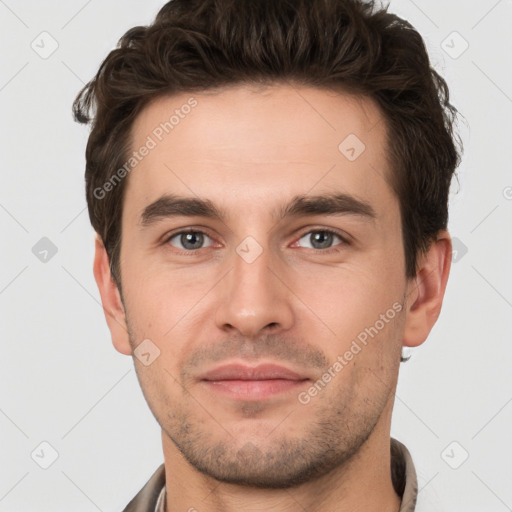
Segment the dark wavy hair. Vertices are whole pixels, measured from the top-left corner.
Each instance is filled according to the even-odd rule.
[[[86,196],[91,223],[106,247],[113,281],[121,288],[120,261],[121,217],[126,179],[122,180],[101,199],[95,191],[102,187],[127,160],[131,150],[131,129],[137,115],[153,98],[185,92],[198,92],[230,85],[287,83],[356,94],[371,98],[377,102],[387,123],[387,148],[393,174],[387,180],[399,199],[407,278],[416,276],[418,255],[428,249],[439,230],[446,229],[448,220],[448,194],[453,173],[460,162],[462,144],[453,129],[457,110],[450,102],[447,84],[431,66],[423,40],[411,24],[371,1],[355,0],[172,0],[162,7],[152,25],[130,28],[104,60],[94,78],[80,91],[73,104],[74,119],[82,123],[93,122],[86,150]]]

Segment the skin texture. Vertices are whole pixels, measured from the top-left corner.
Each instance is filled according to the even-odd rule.
[[[121,258],[122,298],[110,275],[107,256],[101,241],[97,239],[94,270],[115,349],[128,356],[146,338],[161,352],[148,367],[134,356],[138,378],[149,406],[162,429],[169,511],[195,509],[202,511],[275,510],[398,511],[400,500],[393,490],[390,472],[390,424],[402,346],[414,347],[423,343],[439,315],[450,268],[452,242],[444,230],[420,258],[417,278],[406,280],[398,201],[385,178],[392,172],[386,159],[386,124],[376,104],[367,98],[283,84],[265,87],[238,86],[210,93],[181,94],[155,100],[138,115],[133,127],[133,148],[139,148],[162,122],[193,97],[198,103],[149,153],[129,175],[123,208]],[[249,365],[276,362],[309,379],[292,389],[263,399],[237,398],[220,393],[200,379],[205,372],[229,361]],[[372,219],[356,215],[308,215],[280,220],[271,214],[298,194],[315,195],[336,192],[348,194],[370,204],[376,215]],[[223,220],[183,216],[162,218],[143,227],[141,212],[165,193],[210,200],[227,215]],[[363,330],[373,325],[396,304],[402,308],[340,370],[333,373],[332,366]],[[365,143],[365,150],[352,162],[337,147],[351,133]],[[331,366],[331,380],[305,404],[298,399],[299,392],[306,392]],[[263,251],[249,264],[236,249],[242,247],[255,252],[257,245],[244,245],[250,235]],[[206,234],[191,240],[173,234],[186,227]],[[336,230],[345,240],[324,233],[322,229]]]

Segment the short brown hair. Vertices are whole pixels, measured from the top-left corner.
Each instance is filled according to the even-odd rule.
[[[186,92],[198,92],[230,85],[291,83],[323,89],[350,92],[369,97],[377,102],[387,122],[389,159],[393,168],[390,184],[399,199],[407,278],[416,276],[417,255],[427,250],[439,230],[446,229],[448,220],[448,195],[452,176],[460,160],[453,128],[457,110],[450,104],[447,84],[431,66],[422,37],[408,22],[386,11],[389,6],[376,8],[374,1],[352,0],[172,0],[163,6],[152,24],[129,29],[104,60],[94,78],[80,92],[72,105],[75,119],[83,123],[93,121],[86,151],[86,197],[92,226],[101,237],[108,255],[113,279],[121,288],[120,264],[121,216],[126,180],[121,180],[102,198],[96,193],[126,163],[131,147],[131,129],[135,118],[148,103],[156,97]]]

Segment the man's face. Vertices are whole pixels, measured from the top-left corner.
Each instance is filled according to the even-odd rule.
[[[257,90],[239,86],[214,94],[182,94],[154,101],[138,116],[133,128],[133,151],[148,143],[148,135],[156,144],[129,175],[122,216],[121,277],[125,310],[132,348],[149,339],[150,354],[161,353],[148,367],[135,357],[138,377],[148,404],[163,430],[164,449],[178,451],[197,469],[221,481],[273,487],[287,487],[323,474],[351,457],[371,435],[387,435],[401,351],[407,286],[398,201],[385,178],[391,172],[386,158],[385,121],[374,103],[367,99],[313,89],[283,85]],[[343,196],[334,209],[300,207],[280,218],[287,205],[298,197]],[[181,210],[161,198],[172,197],[208,201],[222,214],[221,219],[205,215],[205,210]],[[177,110],[182,114],[169,133],[157,128]],[[192,96],[198,103],[192,108],[182,108]]]

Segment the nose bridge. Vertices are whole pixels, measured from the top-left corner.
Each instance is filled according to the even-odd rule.
[[[220,328],[232,327],[238,329],[244,336],[257,336],[260,331],[269,326],[287,329],[291,326],[293,319],[289,293],[286,287],[276,275],[279,266],[277,258],[265,242],[261,243],[252,236],[248,236],[239,243],[232,255],[232,271],[226,276],[221,303],[217,312],[217,323]]]
[[[234,269],[233,274],[233,281],[236,288],[232,291],[236,293],[241,293],[251,300],[258,299],[259,296],[270,294],[272,298],[271,288],[277,283],[271,283],[270,274],[275,279],[270,270],[273,258],[269,248],[267,244],[263,245],[258,242],[254,237],[248,236],[237,246],[233,260]]]

